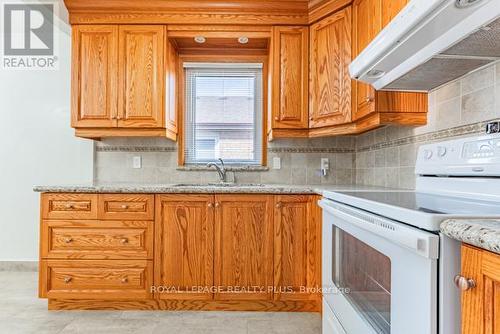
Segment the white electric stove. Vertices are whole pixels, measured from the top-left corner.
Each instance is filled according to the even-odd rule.
[[[500,134],[477,136],[421,146],[418,153],[416,170],[417,180],[415,191],[357,191],[325,192],[320,204],[323,209],[323,286],[324,290],[323,333],[368,334],[372,333],[393,334],[451,334],[460,333],[460,292],[454,285],[454,276],[460,273],[460,243],[438,232],[442,220],[454,218],[500,218]]]

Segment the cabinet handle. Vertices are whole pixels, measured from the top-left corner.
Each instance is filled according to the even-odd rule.
[[[216,201],[215,206],[217,209],[220,205],[220,203],[218,202],[217,203]]]
[[[126,277],[125,277],[121,279],[121,283],[127,283],[128,282],[128,278]]]
[[[71,238],[65,238],[64,241],[66,243],[70,243],[74,240]]]
[[[454,282],[457,287],[461,290],[463,291],[467,291],[472,289],[476,287],[476,283],[473,279],[464,277],[465,276],[457,275],[454,278]]]
[[[275,116],[274,119],[275,121],[279,121],[279,117],[277,116]]]
[[[277,209],[278,208],[281,208],[282,207],[282,203],[280,202],[279,202],[275,205]]]
[[[67,204],[64,206],[68,209],[73,209],[74,207],[74,205],[72,204]]]
[[[128,239],[126,238],[124,238],[120,240],[122,244],[127,244],[128,243]]]
[[[121,208],[124,209],[128,209],[129,207],[130,206],[123,204],[125,205],[121,205]]]
[[[209,203],[206,205],[210,208],[214,207],[213,206],[213,203]]]
[[[64,280],[65,283],[67,284],[71,282],[72,281],[72,277],[65,277]]]
[[[374,101],[374,98],[372,97],[367,97],[365,101],[367,102],[365,103],[370,103]]]

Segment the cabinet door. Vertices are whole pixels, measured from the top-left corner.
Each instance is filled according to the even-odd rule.
[[[177,73],[178,67],[178,55],[176,50],[170,41],[166,40],[166,70],[165,93],[165,105],[167,137],[172,140],[176,140],[178,131],[177,124],[177,97],[178,91],[177,87],[178,81]]]
[[[221,291],[214,296],[218,300],[272,300],[272,294],[269,288],[273,286],[273,231],[272,196],[266,195],[231,195],[216,195],[215,254],[215,284]]]
[[[382,0],[356,0],[353,4],[353,51],[355,57],[376,37],[382,28]],[[375,111],[375,91],[371,85],[366,84],[356,81],[356,87],[353,120],[359,119]]]
[[[118,127],[134,127],[141,128],[150,127],[157,128],[164,127],[164,84],[165,78],[164,67],[165,27],[160,25],[127,25],[119,27],[119,66],[120,70],[119,83],[119,100]]]
[[[309,75],[308,48],[309,32],[307,27],[273,27],[272,55],[273,59],[272,80],[271,84],[272,94],[271,98],[272,102],[272,128],[289,129],[304,129],[308,128],[308,87]]]
[[[384,27],[388,25],[408,3],[408,0],[382,0],[382,27]]]
[[[462,246],[462,277],[474,280],[476,286],[462,293],[462,334],[489,334],[500,333],[500,255],[494,253],[468,246]]]
[[[320,294],[314,292],[320,285],[321,241],[321,210],[315,202],[318,198],[317,196],[297,195],[274,196],[274,284],[276,288],[275,300],[294,300],[315,299],[320,300]]]
[[[348,70],[348,66],[351,61],[351,9],[347,8],[334,14],[311,26],[311,74],[310,127],[314,128],[347,123],[351,121],[351,81]]]
[[[116,127],[117,104],[118,60],[118,27],[111,25],[74,25],[73,29],[72,44],[72,126],[80,128],[85,127]]]
[[[213,298],[210,288],[213,284],[213,256],[214,220],[213,203],[214,199],[213,195],[186,195],[177,194],[173,195],[157,195],[156,204],[156,213],[155,230],[156,234],[155,245],[155,285],[175,289],[170,291],[159,291],[158,295],[159,299],[185,299],[208,300]],[[192,287],[203,287],[208,289],[199,291],[188,291]]]

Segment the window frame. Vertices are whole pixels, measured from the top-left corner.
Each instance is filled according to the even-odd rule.
[[[267,56],[234,55],[226,56],[221,60],[219,56],[212,56],[180,55],[178,65],[178,88],[179,93],[178,106],[179,113],[178,118],[178,166],[186,166],[185,147],[185,126],[186,108],[185,104],[186,82],[184,64],[193,62],[198,63],[262,63],[262,83],[261,88],[262,104],[261,108],[262,112],[262,130],[261,137],[262,146],[260,164],[248,164],[248,166],[267,166],[267,133],[268,111],[268,60]],[[238,166],[246,166],[246,164],[238,164]]]

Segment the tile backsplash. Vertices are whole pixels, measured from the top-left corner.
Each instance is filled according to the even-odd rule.
[[[356,184],[395,187],[411,189],[415,186],[414,166],[419,145],[439,140],[446,140],[455,137],[483,133],[486,121],[500,118],[500,62],[472,73],[429,93],[429,102],[428,125],[416,128],[402,127],[386,127],[357,136],[346,136],[318,139],[287,139],[273,141],[267,145],[268,168],[255,171],[235,171],[230,173],[229,177],[240,183],[305,184]],[[201,183],[218,181],[215,171],[185,170],[179,169],[177,162],[178,151],[176,143],[160,138],[110,138],[95,143],[94,172],[94,181],[98,184],[123,183]],[[327,176],[320,176],[320,158],[329,158],[330,170]],[[133,156],[142,156],[142,168],[137,169],[132,168]],[[281,158],[281,169],[272,169],[273,157]]]

